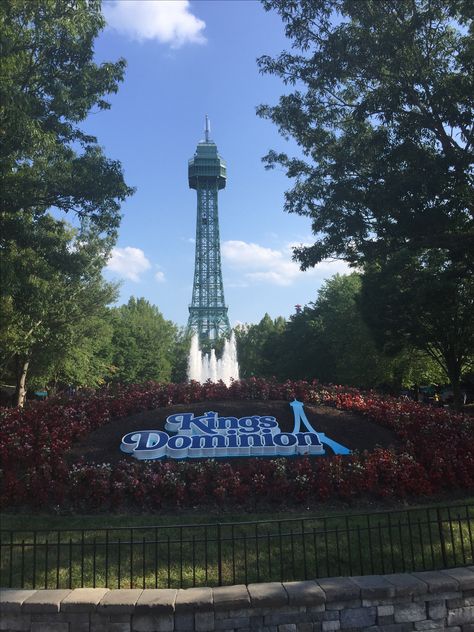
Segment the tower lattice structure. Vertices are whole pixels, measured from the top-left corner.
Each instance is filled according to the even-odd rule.
[[[198,334],[200,342],[204,344],[231,332],[228,316],[228,309],[225,305],[221,263],[218,209],[218,191],[226,187],[226,164],[218,154],[216,145],[210,138],[209,120],[206,115],[205,140],[198,143],[194,156],[189,160],[188,167],[189,187],[196,190],[197,195],[196,243],[194,276],[192,300],[189,310],[188,328]]]

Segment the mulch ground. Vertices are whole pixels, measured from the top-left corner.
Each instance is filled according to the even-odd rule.
[[[91,433],[75,445],[70,453],[71,461],[83,457],[86,462],[116,462],[121,459],[130,459],[131,457],[122,453],[120,447],[122,437],[129,432],[140,430],[164,430],[166,419],[169,415],[181,412],[191,412],[196,416],[204,414],[209,411],[215,411],[221,416],[231,416],[240,417],[254,415],[270,415],[276,418],[282,431],[292,432],[294,424],[294,417],[288,402],[280,401],[208,401],[194,404],[182,404],[140,413],[124,418],[117,419]],[[330,438],[353,450],[362,451],[366,450],[371,451],[377,446],[387,447],[400,445],[394,432],[376,424],[357,414],[340,411],[330,407],[305,405],[305,411],[309,421],[316,431],[323,432]],[[325,445],[326,454],[331,455],[332,451]],[[307,431],[302,424],[301,431]]]

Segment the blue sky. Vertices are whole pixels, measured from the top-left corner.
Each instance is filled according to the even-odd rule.
[[[91,113],[84,127],[96,136],[109,157],[122,161],[127,182],[138,190],[122,207],[123,218],[118,242],[104,275],[109,279],[122,281],[120,302],[126,302],[131,295],[142,296],[159,307],[165,317],[185,326],[193,282],[196,193],[187,185],[187,163],[203,135],[205,113],[211,119],[211,136],[228,166],[227,188],[220,192],[219,207],[224,290],[231,323],[260,321],[266,311],[273,317],[293,314],[295,305],[314,300],[323,279],[347,270],[343,262],[324,262],[315,269],[303,273],[291,259],[291,246],[312,241],[309,219],[283,213],[283,194],[292,185],[281,170],[265,171],[261,158],[271,149],[297,152],[297,148],[280,137],[274,124],[256,117],[255,108],[259,103],[275,103],[285,88],[279,79],[259,74],[256,58],[263,54],[276,54],[288,46],[279,16],[265,12],[259,2],[250,0],[218,0],[193,2],[121,0],[102,3],[108,25],[96,42],[96,57],[99,62],[124,57],[128,64],[125,80],[116,95],[111,95],[111,110]]]

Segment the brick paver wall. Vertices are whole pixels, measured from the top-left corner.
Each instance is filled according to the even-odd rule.
[[[253,584],[214,588],[109,590],[100,588],[66,590],[2,590],[0,598],[0,630],[11,632],[243,632],[330,632],[340,630],[346,632],[408,632],[422,630],[448,630],[452,632],[474,632],[474,566],[441,571],[344,578],[330,578],[313,581]]]

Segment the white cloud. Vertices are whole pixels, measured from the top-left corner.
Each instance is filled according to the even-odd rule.
[[[237,267],[243,268],[244,267],[250,268],[256,265],[263,265],[267,266],[276,263],[282,259],[282,252],[253,243],[232,240],[223,242],[222,247],[222,253],[224,258],[230,263]]]
[[[317,277],[324,279],[337,273],[344,274],[350,271],[346,261],[324,261],[303,273],[296,262],[292,261],[292,248],[297,244],[290,244],[279,250],[266,247],[258,244],[241,241],[224,241],[222,245],[222,255],[224,260],[232,268],[243,273],[244,278],[249,282],[258,283],[268,283],[281,286],[289,286],[304,275]]]
[[[188,0],[110,0],[103,3],[104,12],[108,25],[112,28],[134,40],[156,40],[161,43],[170,44],[171,48],[178,48],[187,43],[204,44],[206,40],[203,31],[206,25],[204,21],[193,15],[190,11],[190,4]]]
[[[114,272],[120,276],[136,282],[140,280],[140,275],[151,267],[151,264],[141,249],[132,247],[121,248],[117,247],[112,249],[111,257],[108,262],[106,267],[109,271]]]
[[[158,270],[155,274],[155,280],[160,283],[162,283],[166,282],[166,280],[164,272],[160,270]]]
[[[250,281],[259,282],[265,282],[281,286],[290,285],[292,282],[300,273],[298,265],[290,260],[288,256],[284,252],[262,246],[258,244],[241,241],[227,241],[222,243],[222,251],[223,259],[233,268],[244,271],[244,277]]]
[[[250,272],[245,275],[249,280],[260,282],[269,283],[274,285],[287,286],[292,284],[292,283],[299,274],[299,270],[288,265],[286,269],[282,269],[270,271],[254,272]]]
[[[314,274],[322,278],[327,278],[336,274],[342,275],[347,274],[354,272],[354,269],[350,268],[348,263],[343,260],[324,260],[317,264],[314,268]]]

